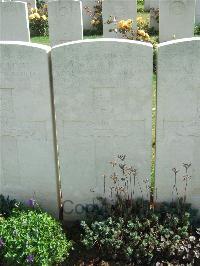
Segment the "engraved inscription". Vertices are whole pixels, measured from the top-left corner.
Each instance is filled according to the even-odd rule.
[[[163,128],[164,136],[167,137],[170,135],[174,135],[178,137],[195,137],[199,138],[200,136],[200,121],[192,121],[188,122],[182,121],[171,121],[163,120]]]
[[[184,2],[179,0],[175,1],[173,1],[170,6],[170,9],[173,14],[176,15],[180,16],[180,15],[184,14],[185,6]]]
[[[123,137],[127,137],[132,136],[139,140],[144,140],[145,136],[145,120],[136,119],[134,120],[130,114],[124,119],[117,115],[116,116],[116,111],[118,108],[118,104],[125,105],[126,107],[126,113],[132,113],[132,109],[130,108],[129,103],[124,103],[122,98],[120,102],[115,96],[117,89],[113,87],[96,87],[92,89],[92,115],[89,117],[85,117],[85,119],[75,120],[62,120],[62,134],[64,139],[70,137],[74,136],[79,137]]]
[[[0,88],[0,113],[1,135],[1,154],[2,176],[2,184],[5,186],[10,184],[11,185],[20,185],[20,170],[19,165],[18,144],[17,139],[13,136],[4,136],[3,133],[6,127],[5,124],[7,124],[10,119],[14,119],[15,115],[14,111],[13,98],[13,88]]]

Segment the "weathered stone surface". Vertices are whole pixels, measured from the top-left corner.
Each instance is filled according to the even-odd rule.
[[[1,3],[0,4],[0,15],[1,13],[0,20],[0,41],[20,41],[29,42],[30,40],[29,24],[28,17],[28,12],[27,5],[26,3],[18,2],[3,2]]]
[[[92,12],[94,12],[94,7],[97,3],[97,1],[93,0],[82,0],[82,8],[83,24],[84,31],[85,29],[88,30],[92,29],[91,21],[92,19],[88,13],[86,11],[85,7],[89,7]]]
[[[144,9],[145,11],[149,11],[150,9],[150,0],[145,0],[144,3]]]
[[[75,1],[69,0],[67,1],[53,1],[48,3],[48,10],[49,14],[48,18],[49,24],[49,29],[50,41],[52,46],[60,44],[71,41],[79,40],[83,39],[83,33],[82,10],[82,3],[79,1]]]
[[[48,55],[50,48],[46,46],[38,45],[33,45],[21,42],[0,42],[0,145],[1,149],[0,156],[0,194],[24,201],[34,197],[41,206],[41,207],[58,217],[56,169],[53,128],[52,124],[51,95],[49,72],[49,60]]]
[[[195,22],[196,24],[200,24],[200,0],[196,0],[195,16]]]
[[[160,42],[163,42],[168,41],[174,39],[178,39],[188,37],[193,37],[194,33],[194,29],[195,7],[195,0],[164,0],[160,1],[160,9],[159,28],[159,38]]]
[[[136,25],[137,7],[136,0],[122,0],[124,1],[118,0],[106,0],[104,1],[103,2],[103,36],[107,38],[120,38],[122,34],[117,34],[114,32],[109,32],[109,30],[114,28],[117,26],[114,24],[107,24],[107,22],[110,18],[111,17],[116,17],[117,22],[118,21],[123,19],[124,20],[131,19],[135,22],[134,25],[136,30]]]
[[[150,8],[158,9],[159,7],[159,0],[150,0]],[[162,1],[163,0],[161,0],[161,1]],[[169,0],[169,1],[170,1],[171,0]]]
[[[151,97],[152,75],[152,45],[133,41],[114,39],[99,39],[68,43],[52,48],[52,62],[56,117],[61,179],[63,198],[66,203],[63,209],[73,211],[70,215],[71,219],[77,216],[74,209],[77,204],[91,204],[93,199],[99,194],[103,195],[103,174],[110,174],[112,170],[108,162],[112,160],[114,155],[126,154],[130,163],[138,170],[139,183],[143,186],[143,179],[149,177],[151,173]],[[142,196],[137,186],[136,195]],[[65,220],[69,218],[65,211]]]
[[[33,7],[31,8],[36,8],[36,0],[20,0],[20,2],[23,2],[28,4],[26,5],[30,8]],[[7,0],[8,3],[8,1],[12,2],[16,2],[19,0]]]
[[[193,163],[187,174],[191,175],[191,180],[188,181],[187,194],[187,198],[195,207],[200,208],[200,165],[199,161],[200,155],[200,57],[196,55],[200,55],[200,38],[192,38],[168,42],[158,46],[158,77],[157,100],[157,131],[156,166],[156,185],[158,192],[158,200],[166,200],[170,201],[172,198],[172,191],[174,199],[176,198],[176,192],[173,188],[175,181],[173,170],[171,169],[176,168],[180,171],[177,176],[177,183],[179,196],[184,196],[184,185],[183,176],[187,176],[184,170],[183,163]]]

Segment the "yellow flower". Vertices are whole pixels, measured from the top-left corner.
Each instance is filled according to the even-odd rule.
[[[95,20],[93,20],[95,19],[91,20],[91,24],[94,25],[95,25]]]
[[[123,28],[125,21],[123,20],[119,21],[117,24],[117,28],[119,29],[123,29]]]
[[[130,19],[129,18],[126,22],[128,23],[126,24],[131,24],[132,26],[133,21]]]
[[[37,13],[34,14],[35,18],[40,19],[40,15]]]
[[[137,30],[138,34],[144,37],[145,37],[145,31],[143,30],[138,30],[138,32]]]
[[[137,17],[137,22],[143,22],[143,18],[141,17]]]
[[[148,33],[146,33],[145,36],[144,40],[145,38],[145,41],[150,41],[150,37]]]
[[[30,14],[32,15],[29,15],[29,19],[32,20],[35,18],[34,14]]]
[[[48,20],[47,19],[46,15],[42,15],[42,19],[44,20]]]
[[[32,8],[31,9],[31,13],[34,13],[34,10],[36,9]]]
[[[117,23],[117,28],[123,30],[129,30],[127,31],[131,30],[132,26],[132,22],[133,23],[131,19],[127,19],[129,20],[124,21],[126,20],[122,20]]]

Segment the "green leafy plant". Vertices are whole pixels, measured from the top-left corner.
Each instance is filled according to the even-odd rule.
[[[148,180],[139,178],[135,168],[127,164],[126,159],[126,155],[118,155],[118,160],[114,160],[109,163],[113,169],[111,175],[103,175],[103,196],[97,198],[100,204],[93,208],[93,212],[88,213],[86,220],[81,223],[83,229],[82,238],[83,246],[92,253],[98,252],[103,260],[113,260],[127,262],[136,265],[194,265],[199,262],[200,254],[200,229],[198,229],[200,223],[196,210],[191,209],[191,205],[187,203],[187,191],[188,183],[191,178],[189,171],[192,163],[184,163],[183,167],[185,170],[183,178],[184,190],[182,196],[177,185],[177,176],[179,172],[176,168],[172,168],[174,181],[173,190],[173,197],[171,203],[162,203],[156,202],[156,195],[152,195],[152,189]],[[137,192],[137,188],[142,196],[140,199],[136,198]]]
[[[82,226],[84,231],[82,235],[82,242],[86,249],[92,251],[97,249],[102,259],[107,260],[114,260],[134,263],[134,265],[154,265],[158,263],[181,263],[177,265],[187,265],[192,262],[192,266],[199,259],[200,253],[200,231],[192,232],[190,229],[189,216],[188,212],[183,215],[181,220],[176,214],[165,213],[164,217],[158,213],[156,214],[152,212],[145,217],[138,217],[125,221],[123,218],[111,217],[101,221],[96,221],[92,223],[82,222]]]
[[[41,8],[45,5],[45,1],[43,0],[36,0],[36,2],[37,8]]]
[[[29,21],[30,33],[32,37],[37,36],[48,36],[48,15],[47,6],[46,4],[42,5],[42,3],[39,8],[33,8],[29,9]]]
[[[195,35],[200,35],[200,24],[198,25],[196,25],[195,28]]]
[[[137,0],[137,12],[142,13],[144,12],[144,0]]]
[[[31,265],[29,264],[44,266],[54,265],[63,261],[67,257],[72,246],[71,242],[67,240],[66,236],[65,236],[59,223],[49,215],[40,211],[36,209],[25,211],[16,211],[12,216],[7,219],[0,220],[0,256],[6,265]]]
[[[17,209],[21,209],[23,208],[23,204],[19,202],[18,202],[14,199],[10,199],[9,196],[5,197],[2,195],[0,195],[0,217],[2,217],[6,218],[10,216],[13,212],[13,210]]]

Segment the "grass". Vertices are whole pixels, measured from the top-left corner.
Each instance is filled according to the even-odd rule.
[[[33,43],[37,43],[45,45],[50,45],[50,41],[48,36],[44,37],[31,37],[31,42]],[[91,36],[84,36],[84,39],[90,39],[101,38],[104,36],[97,35],[93,35]]]
[[[41,37],[31,37],[31,42],[33,43],[37,43],[45,45],[49,45],[50,44],[49,37],[47,36],[43,37],[39,36]]]

